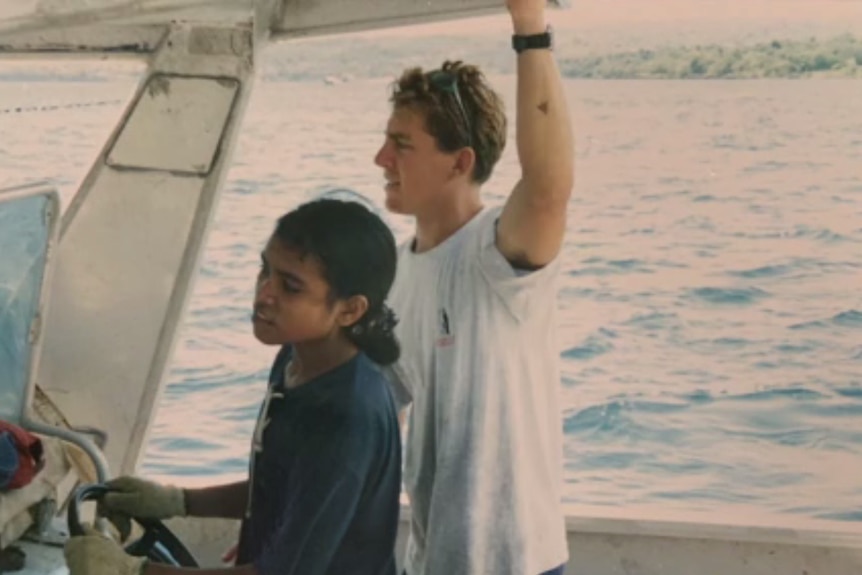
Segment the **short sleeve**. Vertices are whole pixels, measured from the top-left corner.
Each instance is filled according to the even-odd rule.
[[[411,392],[406,382],[410,381],[404,372],[404,368],[400,361],[388,366],[382,367],[381,369],[387,381],[398,411],[401,411],[412,403],[413,397]]]
[[[481,273],[492,289],[503,301],[511,313],[520,321],[528,311],[532,301],[543,301],[547,297],[552,298],[556,297],[557,280],[561,266],[561,253],[546,266],[534,271],[518,270],[512,266],[498,248],[496,241],[497,226],[502,208],[497,207],[482,215],[483,219],[477,229],[478,251],[478,266]]]

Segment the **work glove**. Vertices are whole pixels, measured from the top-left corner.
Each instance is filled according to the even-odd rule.
[[[131,530],[130,518],[163,519],[186,515],[184,490],[173,486],[166,486],[131,476],[123,476],[107,482],[108,491],[98,503],[98,514],[108,519],[118,530],[122,541],[126,540]]]
[[[70,538],[65,545],[64,553],[70,575],[142,575],[147,559],[143,557],[137,557],[129,555],[114,541],[106,536],[99,533],[89,526],[84,526],[85,535]]]

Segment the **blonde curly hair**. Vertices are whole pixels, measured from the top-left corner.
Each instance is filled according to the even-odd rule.
[[[499,94],[490,87],[481,71],[475,66],[447,60],[437,69],[426,71],[419,67],[409,68],[393,83],[390,101],[395,109],[406,108],[423,115],[426,130],[435,139],[438,149],[445,152],[454,152],[464,147],[471,147],[474,151],[476,159],[472,177],[476,183],[483,184],[488,180],[506,145],[507,123],[504,103]]]

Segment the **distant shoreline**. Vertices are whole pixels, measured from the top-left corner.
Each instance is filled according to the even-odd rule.
[[[560,68],[565,77],[572,79],[629,79],[672,80],[693,79],[798,79],[827,77],[844,78],[862,78],[862,38],[851,34],[842,34],[826,38],[790,39],[778,38],[763,42],[745,44],[665,45],[635,50],[597,51],[576,43],[563,44],[556,49]],[[409,40],[380,43],[354,40],[349,46],[338,43],[311,44],[287,51],[263,65],[261,76],[266,81],[323,81],[331,83],[344,83],[356,78],[390,78],[404,67],[435,64],[445,59],[461,58],[480,63],[487,74],[514,74],[514,63],[509,46],[498,38],[476,38],[469,42],[459,42],[451,37],[437,37],[418,44]]]
[[[577,45],[563,45],[558,48],[559,65],[564,76],[571,79],[679,80],[750,79],[862,78],[862,38],[850,33],[826,38],[780,39],[750,44],[665,45],[632,50],[589,53],[589,48]],[[340,84],[356,79],[391,78],[403,67],[428,65],[449,58],[462,58],[481,63],[488,74],[510,74],[514,73],[513,60],[507,46],[501,47],[499,38],[475,38],[468,42],[451,37],[435,37],[418,43],[408,39],[389,39],[385,44],[372,39],[351,38],[349,42],[332,40],[302,43],[262,61],[259,73],[264,82],[323,82]],[[54,62],[40,66],[31,60],[26,68],[0,64],[0,82],[105,82],[138,76],[140,68],[105,68],[98,62],[82,63]]]
[[[804,41],[776,40],[745,46],[731,47],[714,44],[702,46],[671,46],[575,58],[562,58],[560,64],[563,74],[570,78],[615,79],[757,79],[776,78],[797,79],[823,77],[862,78],[862,39],[847,34],[824,40],[813,38]]]

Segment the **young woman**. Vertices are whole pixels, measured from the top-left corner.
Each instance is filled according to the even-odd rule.
[[[326,199],[307,203],[282,217],[263,251],[252,316],[254,334],[263,344],[279,346],[252,442],[249,479],[238,483],[201,489],[180,489],[126,476],[108,483],[113,490],[100,503],[109,515],[164,519],[174,516],[219,517],[243,519],[235,567],[194,571],[198,574],[322,574],[391,575],[395,573],[394,549],[397,528],[401,479],[401,447],[396,409],[389,388],[377,365],[389,365],[399,358],[399,347],[392,333],[396,318],[384,302],[395,277],[396,249],[393,235],[381,219],[359,203]],[[71,575],[180,573],[178,569],[127,555],[112,541],[95,534],[70,539],[65,551]]]

